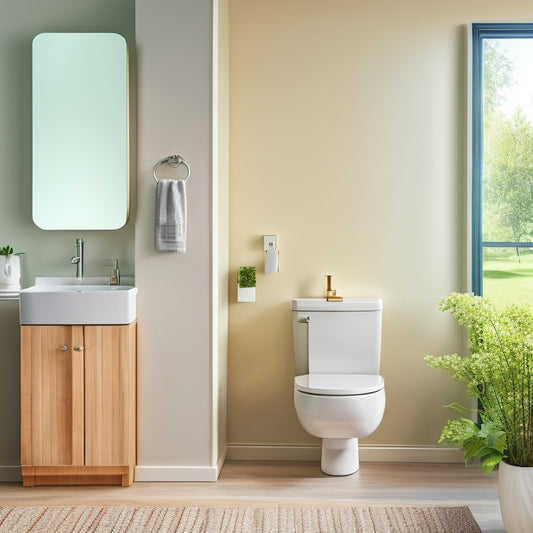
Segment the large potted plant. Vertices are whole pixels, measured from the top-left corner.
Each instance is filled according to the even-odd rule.
[[[0,247],[0,292],[20,291],[20,279],[21,275],[20,266],[20,260],[19,256],[26,252],[20,252],[14,253],[13,248],[9,245]]]
[[[457,404],[448,405],[464,416],[446,422],[438,443],[463,448],[465,460],[479,456],[482,470],[489,473],[499,464],[499,486],[500,502],[504,524],[508,533],[533,533],[533,312],[530,306],[511,306],[502,310],[496,309],[487,298],[468,294],[454,293],[439,302],[440,310],[449,312],[469,333],[471,355],[463,357],[456,354],[437,357],[427,355],[425,359],[429,366],[446,370],[452,378],[465,383],[469,394],[478,401],[478,409],[470,410]]]

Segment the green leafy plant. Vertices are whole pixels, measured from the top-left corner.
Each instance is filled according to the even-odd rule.
[[[450,446],[457,446],[463,449],[465,460],[479,456],[483,471],[488,473],[503,459],[509,464],[519,466],[533,466],[533,312],[531,307],[514,305],[502,310],[497,310],[488,299],[470,294],[454,293],[439,302],[440,310],[449,312],[469,332],[471,356],[462,357],[456,354],[437,357],[429,355],[424,358],[429,366],[446,370],[453,379],[465,383],[468,393],[478,400],[479,410],[473,411],[456,404],[447,406],[463,414],[462,418],[447,421],[438,443]],[[473,413],[478,415],[478,424],[470,418]]]
[[[14,252],[13,248],[9,245],[5,245],[7,246],[0,247],[0,255],[8,256],[13,255],[21,255],[26,253],[24,252],[20,252],[14,253]]]
[[[244,266],[239,268],[238,273],[237,281],[240,288],[248,288],[256,286],[256,268],[253,266]]]

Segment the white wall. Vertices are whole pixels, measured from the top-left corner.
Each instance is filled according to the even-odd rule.
[[[221,453],[218,431],[225,428],[224,408],[217,419],[219,391],[222,399],[226,387],[218,387],[218,341],[214,342],[213,333],[220,328],[212,323],[213,273],[219,265],[213,266],[213,250],[218,248],[218,236],[212,233],[212,204],[214,191],[212,184],[212,50],[213,14],[211,1],[136,0],[138,68],[138,208],[136,223],[136,282],[138,287],[139,361],[138,421],[139,433],[137,480],[215,480],[218,473],[217,461]],[[183,254],[155,252],[153,243],[155,194],[156,186],[152,176],[153,165],[162,158],[172,154],[180,154],[191,166],[191,178],[187,184],[188,204],[188,223],[187,252]],[[165,177],[165,168],[159,166],[158,177]],[[177,176],[176,170],[168,170],[167,176]]]
[[[213,412],[218,414],[215,418],[214,438],[218,437],[217,445],[213,447],[213,462],[217,462],[220,466],[226,455],[227,431],[227,374],[228,352],[228,284],[229,240],[229,12],[227,0],[215,0],[213,4],[214,13],[213,28],[213,184],[212,200],[213,272],[213,370],[214,399]]]

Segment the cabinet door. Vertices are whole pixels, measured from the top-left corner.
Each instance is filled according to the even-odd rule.
[[[85,326],[85,433],[86,437],[85,448],[85,464],[89,466],[104,465],[135,465],[136,412],[136,324],[127,325],[107,326]]]
[[[83,465],[84,447],[83,351],[79,347],[83,346],[83,328],[79,326],[21,326],[21,465]]]

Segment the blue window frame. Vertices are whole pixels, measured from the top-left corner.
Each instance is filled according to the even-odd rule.
[[[495,241],[483,241],[483,148],[484,144],[483,133],[483,67],[484,63],[483,50],[484,39],[533,39],[533,23],[477,23],[471,25],[471,159],[471,184],[472,188],[471,195],[472,204],[471,209],[472,216],[471,225],[472,267],[472,291],[479,295],[483,295],[483,248],[497,247],[524,248],[533,248],[533,242]]]

